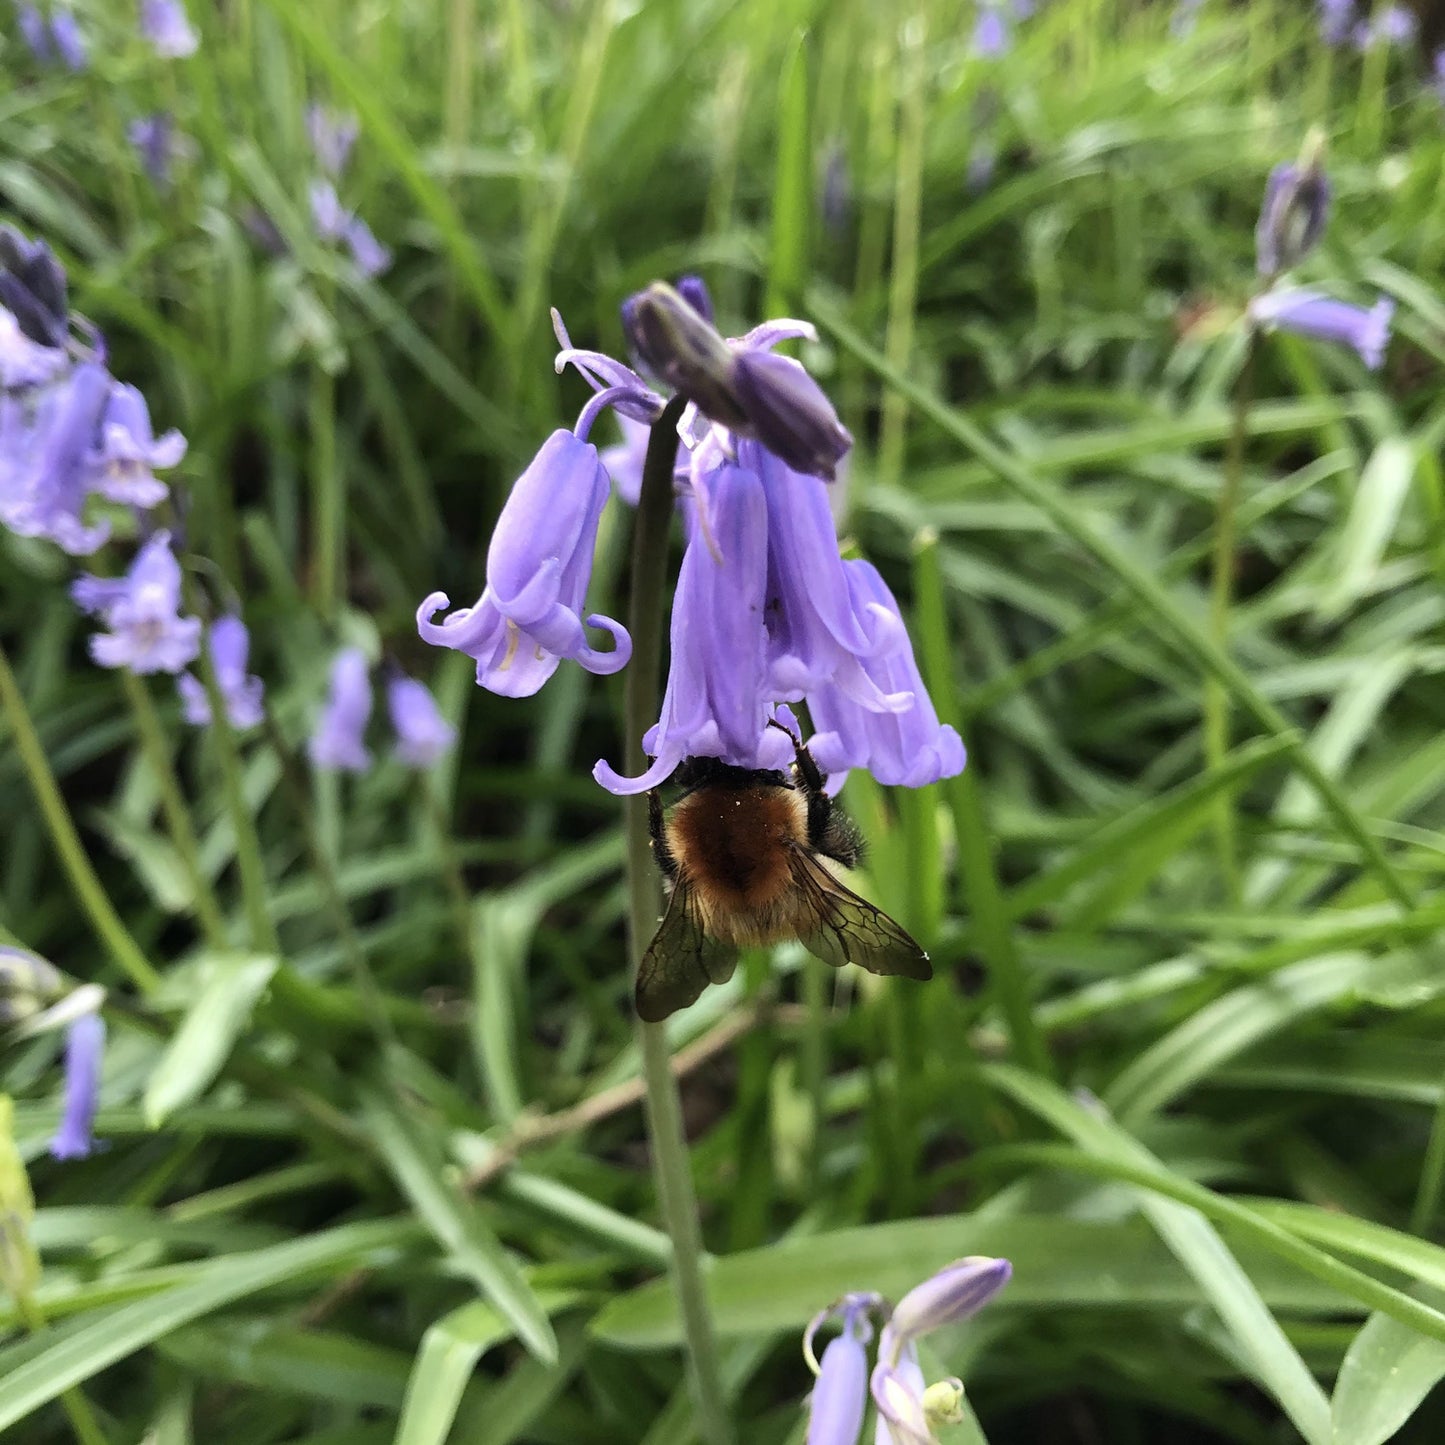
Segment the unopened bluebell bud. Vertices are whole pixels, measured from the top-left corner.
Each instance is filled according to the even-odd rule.
[[[982,1256],[974,1256],[957,1260],[909,1291],[896,1306],[887,1329],[898,1340],[907,1341],[969,1317],[991,1301],[1009,1280],[1012,1270],[1009,1260]]]
[[[17,1021],[31,1015],[61,992],[63,985],[61,975],[50,963],[27,950],[0,945],[0,1025]]]
[[[833,480],[838,463],[852,445],[852,439],[823,390],[798,361],[763,350],[749,350],[737,355],[734,362],[733,391],[747,419],[747,428],[740,428],[796,471]]]
[[[1325,229],[1331,200],[1331,187],[1322,167],[1319,146],[1315,143],[1307,146],[1308,158],[1298,163],[1280,163],[1271,171],[1256,231],[1257,269],[1261,276],[1272,277],[1297,265],[1317,244]]]
[[[710,324],[715,324],[715,314],[710,294],[704,281],[698,276],[690,274],[679,278],[676,288],[679,295]]]

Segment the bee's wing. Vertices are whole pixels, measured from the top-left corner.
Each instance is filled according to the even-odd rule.
[[[799,930],[799,939],[808,950],[835,968],[852,962],[875,974],[902,976],[922,981],[933,977],[927,953],[896,921],[843,885],[808,849],[794,844],[789,855],[793,880],[806,902],[806,912],[812,923]]]
[[[647,1022],[659,1022],[696,1001],[708,984],[725,982],[734,972],[738,957],[736,949],[709,936],[703,928],[695,894],[684,877],[678,877],[669,899],[667,909],[657,932],[641,960],[635,992],[635,1004],[638,1016]]]

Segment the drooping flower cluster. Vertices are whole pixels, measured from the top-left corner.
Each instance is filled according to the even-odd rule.
[[[618,794],[637,793],[663,782],[686,756],[707,756],[748,768],[783,768],[790,753],[787,737],[767,724],[778,704],[807,702],[813,718],[813,755],[837,787],[848,768],[864,767],[883,782],[917,786],[959,772],[965,759],[956,731],[939,723],[917,668],[897,602],[871,564],[841,558],[826,485],[852,443],[827,398],[800,363],[773,351],[780,341],[814,336],[806,322],[773,321],[734,341],[716,333],[705,287],[691,277],[674,289],[658,283],[627,301],[623,327],[648,372],[689,401],[678,424],[680,447],[673,477],[687,544],[672,606],[670,667],[659,720],[642,741],[653,763],[638,777],[625,777],[603,760],[593,770],[600,784]],[[449,598],[433,592],[417,611],[423,639],[463,651],[477,661],[477,683],[505,696],[533,695],[566,657],[601,675],[618,671],[630,660],[631,639],[619,622],[583,612],[609,470],[621,496],[636,499],[648,429],[663,412],[664,396],[628,366],[604,354],[575,348],[556,317],[559,369],[574,365],[596,392],[572,430],[555,431],[513,488],[488,549],[487,586],[475,605],[434,620]],[[600,455],[588,438],[596,416],[610,406],[624,427],[624,445]],[[611,636],[607,651],[592,646],[587,626]]]
[[[373,277],[385,271],[391,263],[391,251],[379,242],[365,221],[342,205],[336,185],[346,170],[360,128],[355,117],[338,115],[315,103],[307,111],[307,130],[314,156],[323,173],[309,184],[309,200],[313,225],[319,238],[330,243],[345,243],[358,270],[365,276]]]
[[[341,648],[331,663],[328,695],[308,741],[308,753],[314,767],[323,771],[366,772],[373,761],[364,739],[373,708],[373,695],[366,655],[358,647]],[[395,734],[393,757],[404,766],[419,770],[431,768],[449,751],[455,740],[455,729],[442,716],[432,694],[423,683],[393,670],[387,681],[388,714]]]
[[[1318,143],[1310,143],[1304,161],[1278,164],[1270,174],[1256,232],[1256,265],[1265,288],[1249,302],[1248,319],[1257,327],[1289,331],[1307,337],[1351,346],[1369,369],[1377,369],[1384,360],[1394,308],[1394,300],[1382,296],[1369,308],[1338,300],[1310,287],[1276,287],[1278,276],[1297,265],[1314,248],[1325,230],[1332,192],[1322,167]]]
[[[917,1341],[928,1332],[965,1320],[993,1300],[1013,1273],[1008,1260],[977,1256],[957,1260],[907,1293],[891,1311],[882,1296],[874,1293],[850,1293],[818,1314],[804,1331],[804,1356],[818,1378],[811,1397],[807,1445],[858,1445],[869,1392],[878,1413],[875,1445],[935,1445],[934,1426],[961,1419],[962,1383],[955,1378],[927,1384],[919,1359]],[[841,1332],[830,1341],[819,1364],[813,1350],[818,1330],[834,1318],[842,1324]],[[867,1362],[867,1347],[872,1338],[871,1315],[885,1317],[871,1374]]]

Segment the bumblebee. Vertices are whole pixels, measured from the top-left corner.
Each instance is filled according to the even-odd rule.
[[[634,1002],[642,1020],[656,1023],[696,1001],[708,984],[725,982],[735,969],[740,948],[797,939],[812,953],[835,968],[853,962],[874,973],[926,980],[933,976],[927,953],[896,921],[842,884],[834,869],[857,866],[865,844],[857,827],[824,792],[824,779],[805,744],[785,728],[793,742],[796,758],[790,772],[739,768],[711,758],[686,758],[673,776],[681,791],[666,813],[656,788],[649,795],[649,822],[654,856],[671,890],[664,917],[640,964]]]

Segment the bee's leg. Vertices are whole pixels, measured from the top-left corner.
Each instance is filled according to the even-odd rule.
[[[676,862],[667,843],[664,826],[664,814],[659,791],[654,788],[648,792],[648,822],[653,854],[660,870],[668,878],[675,877],[677,870]]]

